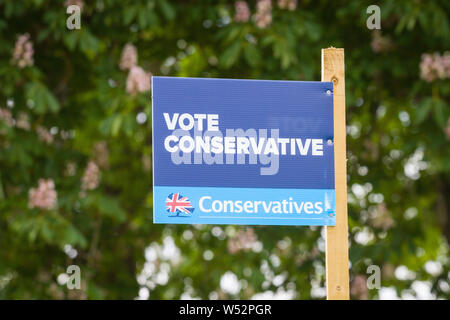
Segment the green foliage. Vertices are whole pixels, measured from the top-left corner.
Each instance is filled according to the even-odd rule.
[[[281,10],[273,0],[272,25],[259,29],[251,19],[244,23],[234,22],[234,1],[111,0],[85,1],[82,11],[80,30],[68,30],[65,26],[67,15],[62,1],[0,1],[0,108],[9,110],[16,121],[12,126],[0,117],[0,298],[108,298],[133,299],[142,287],[150,287],[150,298],[170,299],[189,296],[205,298],[247,298],[264,291],[293,291],[296,299],[322,298],[325,279],[322,229],[314,227],[254,227],[257,242],[250,248],[234,251],[229,247],[246,228],[234,227],[153,225],[152,219],[151,126],[151,92],[130,95],[126,90],[127,72],[119,68],[121,52],[127,42],[138,48],[138,66],[156,75],[262,79],[320,80],[320,49],[331,46],[345,48],[346,60],[347,138],[351,278],[366,273],[367,265],[376,264],[382,268],[382,287],[393,287],[399,293],[412,293],[411,284],[417,280],[429,282],[435,296],[449,298],[448,240],[450,236],[450,150],[449,146],[450,87],[448,78],[427,82],[421,79],[419,67],[423,53],[445,52],[450,46],[449,1],[383,1],[379,4],[382,14],[381,36],[390,42],[381,49],[374,49],[375,33],[366,28],[366,2],[300,1],[295,11]],[[53,179],[58,197],[57,205],[49,210],[29,207],[29,189],[37,187],[40,178]],[[34,47],[34,64],[23,68],[12,63],[12,52],[18,36],[28,32]],[[83,291],[70,291],[56,281],[71,263],[81,267]],[[91,189],[82,188],[84,172],[90,159],[97,163],[100,171],[100,184]],[[236,295],[222,291],[219,280],[228,270],[241,280],[242,289]],[[411,279],[400,280],[392,273],[399,265],[415,272]],[[426,271],[425,263],[436,260],[442,267],[439,273]],[[28,115],[30,128],[19,127],[18,120],[21,113]],[[52,140],[47,141],[37,133],[38,128],[50,129]],[[170,258],[163,253],[171,248],[171,238],[178,249]],[[78,251],[75,257],[66,254],[67,244]],[[98,142],[106,143],[108,151],[98,152]],[[138,114],[147,116],[145,122],[136,122]],[[369,290],[370,298],[378,297],[378,290]],[[255,12],[255,1],[249,1],[250,11]],[[107,164],[97,159],[106,154]]]

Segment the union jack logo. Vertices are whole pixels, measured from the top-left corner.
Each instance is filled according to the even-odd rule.
[[[166,199],[166,206],[167,210],[166,211],[170,213],[176,213],[177,217],[180,213],[191,214],[194,210],[188,198],[183,196],[179,193],[171,193]]]

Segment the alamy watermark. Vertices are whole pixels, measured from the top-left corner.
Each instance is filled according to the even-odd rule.
[[[366,12],[366,13],[371,15],[367,18],[366,23],[367,28],[371,30],[376,29],[381,29],[381,10],[379,6],[377,5],[371,5],[367,7]]]
[[[81,10],[80,6],[76,5],[69,5],[66,10],[66,13],[70,15],[66,20],[66,25],[69,30],[77,30],[81,29]]]
[[[70,290],[77,289],[81,289],[81,270],[79,266],[77,265],[69,265],[66,270],[65,283],[68,289]]]
[[[366,273],[371,275],[367,278],[366,284],[368,289],[372,290],[373,289],[380,289],[381,287],[381,271],[379,266],[375,265],[371,265],[367,267]]]

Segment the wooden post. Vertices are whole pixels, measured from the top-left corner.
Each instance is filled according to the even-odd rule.
[[[347,204],[347,184],[346,161],[346,133],[345,100],[345,77],[344,48],[332,48],[322,49],[322,74],[321,81],[333,81],[334,109],[334,146],[335,168],[335,186],[336,226],[326,227],[326,278],[327,300],[349,300],[349,275],[348,252],[348,227]]]

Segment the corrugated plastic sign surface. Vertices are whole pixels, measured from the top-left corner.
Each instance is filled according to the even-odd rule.
[[[212,224],[276,225],[335,225],[333,114],[333,86],[330,82],[277,81],[191,78],[152,77],[153,110],[153,203],[155,223]]]

